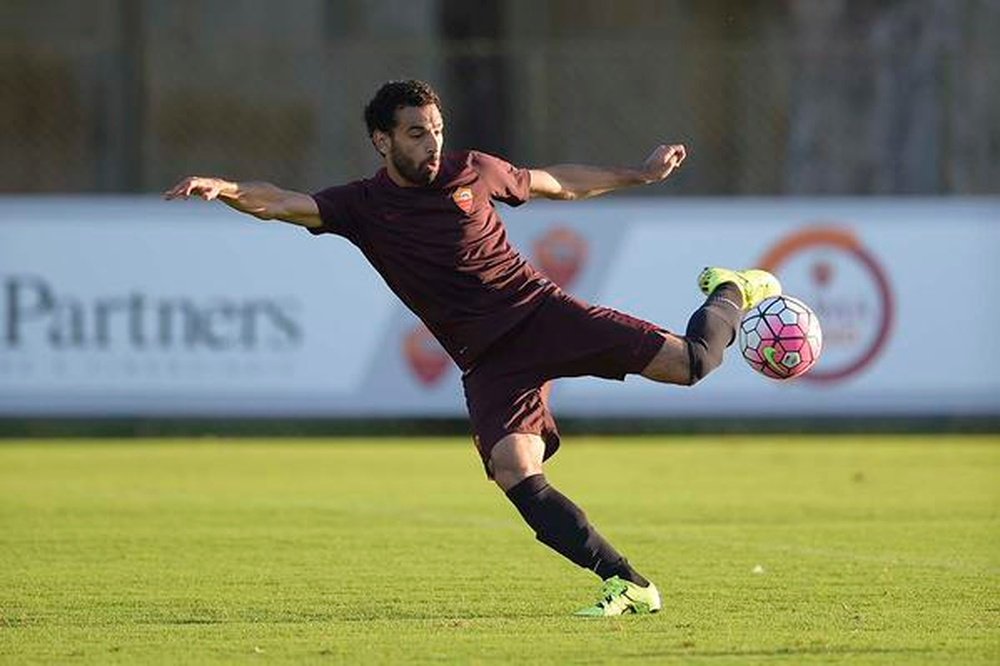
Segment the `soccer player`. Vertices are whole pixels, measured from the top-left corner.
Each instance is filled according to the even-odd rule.
[[[625,187],[662,181],[682,165],[687,150],[680,144],[658,146],[638,168],[559,165],[532,169],[516,167],[494,156],[475,151],[443,153],[444,127],[439,96],[427,83],[411,80],[384,83],[366,107],[364,115],[371,141],[385,164],[373,177],[306,194],[259,182],[234,182],[212,177],[187,177],[164,194],[167,199],[194,197],[221,202],[263,220],[279,220],[304,227],[311,233],[340,235],[355,244],[391,289],[428,327],[459,367],[476,445],[488,475],[505,493],[540,541],[581,567],[594,571],[604,582],[597,602],[576,614],[600,616],[655,612],[662,607],[659,592],[600,534],[581,509],[546,480],[542,465],[560,446],[559,434],[547,402],[546,383],[559,377],[590,376],[621,380],[631,373],[659,382],[691,386],[720,364],[745,309],[781,290],[776,278],[764,271],[705,268],[697,280],[707,299],[690,317],[684,337],[609,308],[587,304],[565,293],[511,248],[494,202],[517,206],[534,197],[564,200],[584,199]]]

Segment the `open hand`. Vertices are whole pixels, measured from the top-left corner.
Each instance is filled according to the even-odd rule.
[[[686,157],[686,150],[684,144],[672,144],[670,145],[659,145],[649,156],[644,163],[643,169],[651,183],[666,179],[675,169],[679,168]]]
[[[222,193],[235,191],[236,187],[234,183],[219,178],[192,176],[183,179],[172,188],[162,193],[165,199],[187,198],[191,196],[197,196],[209,201],[216,199]]]

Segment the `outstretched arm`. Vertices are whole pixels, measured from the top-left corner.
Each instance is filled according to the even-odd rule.
[[[530,170],[531,182],[530,188],[532,197],[566,200],[584,199],[626,187],[654,183],[665,179],[681,165],[686,156],[686,148],[680,144],[658,146],[640,167],[615,168],[574,165],[558,165]]]
[[[286,222],[310,228],[316,228],[322,225],[318,207],[314,199],[309,195],[294,191],[282,189],[269,183],[259,182],[233,182],[218,178],[193,176],[185,178],[163,195],[165,199],[185,198],[197,196],[209,201],[217,199],[238,211],[252,215],[263,220],[277,219]]]

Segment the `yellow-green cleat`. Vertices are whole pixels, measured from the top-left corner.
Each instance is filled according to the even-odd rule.
[[[655,585],[651,583],[646,587],[642,587],[634,583],[621,579],[616,575],[604,581],[601,591],[601,596],[594,605],[579,610],[573,615],[588,617],[599,617],[618,616],[628,614],[645,614],[654,613],[660,610],[662,606],[660,595]]]
[[[697,283],[704,294],[709,295],[723,283],[732,282],[737,286],[743,297],[743,309],[750,309],[766,298],[780,295],[782,291],[781,284],[773,274],[760,269],[733,270],[719,267],[706,267],[700,272]]]

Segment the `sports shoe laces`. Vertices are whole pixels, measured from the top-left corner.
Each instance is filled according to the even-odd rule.
[[[608,606],[618,597],[628,590],[627,586],[623,580],[616,576],[605,581],[601,591],[603,597],[599,603],[602,606]]]

